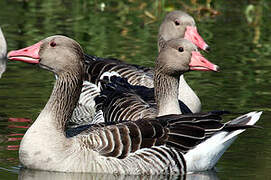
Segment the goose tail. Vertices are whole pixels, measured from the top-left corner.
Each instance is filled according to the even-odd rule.
[[[235,119],[226,124],[225,128],[224,129],[229,132],[226,137],[225,137],[221,143],[225,143],[231,139],[235,137],[246,130],[247,128],[256,127],[255,124],[259,119],[262,113],[263,112],[251,112],[247,114],[246,114]]]
[[[230,145],[232,144],[239,134],[246,130],[247,128],[256,127],[254,124],[258,121],[262,113],[263,112],[251,112],[226,123],[222,130],[214,134],[198,145],[194,148],[188,151],[185,155],[185,159],[187,163],[187,171],[190,172],[203,171],[211,169],[214,167],[220,158]]]

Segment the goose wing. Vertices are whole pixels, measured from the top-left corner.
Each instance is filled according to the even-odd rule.
[[[85,148],[88,148],[98,152],[102,155],[108,157],[116,157],[121,159],[126,157],[130,154],[144,148],[150,148],[154,146],[165,146],[184,153],[191,149],[204,140],[209,136],[219,131],[226,130],[232,125],[221,123],[221,114],[210,112],[211,113],[184,115],[170,115],[149,119],[142,119],[135,121],[124,121],[120,123],[111,122],[95,124],[81,127],[81,129],[76,129],[80,132],[71,134],[74,135],[80,134],[75,137],[79,139]],[[238,126],[234,123],[235,128]],[[239,128],[247,128],[243,126]]]
[[[133,121],[144,118],[154,118],[157,114],[157,109],[156,104],[154,98],[154,88],[149,88],[142,86],[138,86],[132,85],[124,78],[117,76],[112,73],[108,73],[107,75],[102,77],[103,78],[100,82],[100,94],[94,98],[96,105],[96,111],[99,112],[99,119],[101,116],[104,120],[94,120],[97,122],[113,122],[111,121],[120,122],[124,119]],[[179,104],[183,114],[191,113],[190,109],[186,106],[183,102],[179,101]],[[100,116],[100,112],[103,114]]]
[[[131,85],[138,85],[152,88],[153,86],[153,76],[154,72],[151,68],[147,68],[142,66],[136,65],[127,64],[124,62],[117,59],[111,58],[102,58],[85,54],[86,74],[88,80],[93,83],[96,84],[99,79],[104,72],[117,72],[121,77],[126,78]]]
[[[114,76],[110,76],[104,77],[101,83],[101,90],[100,95],[95,98],[96,106],[96,111],[104,112],[103,113],[104,122],[120,122],[123,120],[136,120],[146,118],[152,118],[156,116],[156,109],[155,105],[153,101],[152,94],[148,88],[144,87],[139,88],[131,85],[124,79],[121,77]]]
[[[104,122],[103,113],[102,111],[97,111],[96,115],[94,116],[96,110],[95,107],[95,103],[94,98],[100,94],[100,90],[98,86],[97,87],[98,82],[102,75],[106,72],[116,72],[122,76],[128,79],[129,83],[136,85],[144,85],[152,87],[153,85],[153,70],[151,69],[136,65],[130,65],[123,62],[117,59],[111,58],[102,58],[95,56],[85,54],[85,79],[83,85],[82,91],[76,108],[73,113],[73,115],[69,121],[70,122],[66,125],[70,128],[91,123]],[[154,100],[153,95],[148,99]],[[152,93],[145,93],[147,94],[154,94]],[[147,91],[153,91],[152,89]]]

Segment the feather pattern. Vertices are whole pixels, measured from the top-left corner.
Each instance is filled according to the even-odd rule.
[[[222,124],[220,115],[214,114],[211,112],[206,114],[193,114],[185,116],[179,115],[168,115],[164,117],[163,116],[151,119],[140,119],[136,121],[125,121],[121,123],[114,123],[116,122],[94,124],[88,129],[81,133],[82,142],[85,142],[84,146],[94,150],[105,156],[124,158],[129,154],[143,148],[149,148],[153,146],[167,145],[180,151],[185,152],[193,147],[207,138],[206,133],[208,133],[212,135],[218,131],[220,131],[226,126],[225,130],[229,130],[232,125],[226,124]],[[212,132],[208,130],[212,128]],[[202,122],[205,122],[203,126]]]
[[[87,75],[87,79],[91,82],[95,84],[97,84],[101,76],[104,72],[111,72],[115,71],[123,77],[126,78],[131,85],[139,85],[147,87],[153,87],[153,70],[150,69],[142,66],[127,64],[124,62],[113,58],[109,59],[101,58],[94,56],[86,55],[85,53],[85,63],[87,64],[86,69]]]
[[[104,87],[101,95],[95,98],[96,106],[96,110],[101,110],[103,113],[105,123],[106,122],[119,122],[123,120],[136,120],[144,118],[150,118],[156,116],[156,109],[152,99],[150,103],[144,100],[149,98],[147,97],[137,95],[134,90],[123,86],[119,86],[115,80],[113,83],[107,84],[103,84]]]
[[[119,166],[130,168],[135,166],[130,163],[137,164],[137,161],[141,161],[140,165],[138,164],[140,172],[145,172],[146,169],[149,169],[149,174],[164,173],[178,173],[182,174],[187,172],[185,154],[194,149],[199,145],[218,133],[222,132],[235,133],[238,127],[242,130],[244,127],[242,123],[247,122],[252,118],[249,114],[242,117],[243,122],[240,122],[238,118],[234,120],[224,124],[221,121],[221,115],[226,112],[221,111],[219,114],[216,112],[211,112],[203,114],[177,115],[170,115],[159,117],[152,119],[143,119],[135,121],[130,121],[119,123],[108,123],[95,124],[83,132],[77,137],[79,141],[83,146],[98,152],[101,156],[105,156],[109,158],[115,158],[120,159],[109,163],[108,166]],[[203,125],[202,126],[201,122],[209,122]],[[247,127],[255,127],[252,125],[247,125]],[[208,131],[212,128],[212,132]]]

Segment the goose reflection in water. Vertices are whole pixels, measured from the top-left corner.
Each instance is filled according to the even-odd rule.
[[[42,171],[26,169],[22,168],[19,172],[18,180],[35,180],[39,179],[46,180],[50,180],[54,179],[61,180],[89,180],[93,179],[106,180],[110,179],[111,180],[143,180],[165,180],[163,179],[172,180],[219,180],[219,179],[215,171],[213,170],[208,171],[189,174],[181,176],[179,175],[157,175],[147,176],[125,175],[104,174],[98,173],[66,173],[56,172]]]
[[[8,118],[8,133],[5,135],[3,135],[3,141],[6,142],[7,146],[5,148],[6,150],[15,151],[19,150],[19,144],[21,140],[24,135],[24,132],[30,127],[31,119],[23,118]],[[22,132],[23,130],[23,134]]]

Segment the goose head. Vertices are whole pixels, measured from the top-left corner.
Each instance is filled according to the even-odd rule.
[[[38,64],[42,68],[46,69],[53,72],[57,75],[61,74],[63,72],[69,71],[73,71],[83,66],[83,56],[84,58],[83,52],[79,44],[74,40],[64,36],[56,35],[57,36],[52,36],[45,39],[31,46],[18,50],[10,51],[8,54],[8,59],[13,60],[27,62],[25,63]]]
[[[170,39],[184,38],[190,41],[196,45],[198,47],[203,50],[207,51],[211,50],[207,44],[198,33],[197,30],[195,22],[193,18],[193,17],[182,11],[173,11],[166,15],[166,16],[160,27],[158,37],[162,37],[165,41],[172,40]],[[159,45],[158,46],[158,48],[162,48]]]
[[[170,76],[175,76],[177,77],[186,72],[190,70],[209,71],[218,71],[219,67],[216,65],[210,62],[205,58],[204,58],[198,50],[196,46],[188,40],[181,38],[183,39],[175,39],[167,41],[165,47],[162,48],[160,52],[156,61],[156,70],[157,72],[161,72]]]

